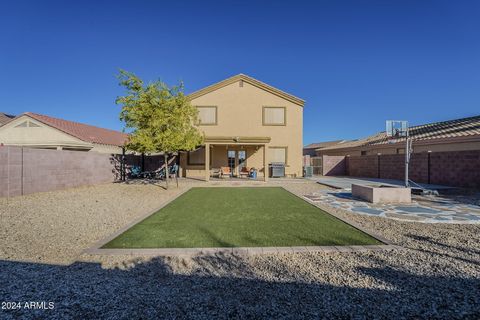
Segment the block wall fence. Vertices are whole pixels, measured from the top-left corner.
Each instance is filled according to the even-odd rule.
[[[436,184],[460,187],[473,188],[480,188],[480,150],[463,151],[420,153],[412,153],[409,168],[409,178],[415,182]],[[327,166],[336,168],[331,174],[327,169],[327,175],[344,175],[356,177],[363,177],[404,180],[405,154],[389,154],[387,155],[373,155],[340,157],[336,156],[324,156],[323,163],[330,163]],[[345,170],[339,173],[344,166]]]
[[[0,146],[0,197],[9,197],[41,192],[65,189],[75,187],[92,185],[117,181],[121,179],[121,155],[104,154],[91,152],[39,149],[8,146]],[[146,171],[153,171],[163,166],[163,156],[145,156],[129,154],[125,156],[125,162],[127,167],[134,165],[141,167]]]
[[[115,174],[110,155],[93,152],[87,152],[10,147],[2,146],[0,149],[0,197],[7,197],[30,194],[37,192],[57,190],[73,187],[75,187],[115,181]]]

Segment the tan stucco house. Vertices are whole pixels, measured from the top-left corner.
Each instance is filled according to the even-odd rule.
[[[304,100],[296,97],[246,75],[239,74],[188,95],[192,104],[199,109],[199,127],[205,137],[205,144],[193,152],[181,152],[180,159],[181,174],[185,177],[196,177],[208,180],[214,171],[221,167],[230,167],[234,176],[238,175],[242,167],[255,168],[258,172],[258,177],[268,180],[268,167],[270,163],[285,163],[285,176],[294,177],[302,176],[302,147],[303,113]]]
[[[128,137],[127,134],[121,132],[98,127],[39,114],[26,112],[4,123],[0,128],[0,144],[7,145],[35,148],[64,150],[87,151],[92,151],[101,153],[118,154],[122,154],[122,147]]]

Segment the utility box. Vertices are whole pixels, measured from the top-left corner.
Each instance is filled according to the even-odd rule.
[[[304,177],[312,177],[313,175],[313,167],[311,166],[304,166]]]
[[[276,178],[279,177],[284,177],[285,175],[285,164],[280,162],[273,162],[275,163],[271,163],[269,167],[270,171],[270,177]]]

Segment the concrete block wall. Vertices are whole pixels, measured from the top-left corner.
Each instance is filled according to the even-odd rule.
[[[110,155],[91,152],[56,150],[36,149],[0,146],[0,197],[15,196],[29,194],[37,192],[49,191],[81,186],[110,182],[115,181],[115,171],[112,164],[112,160]]]
[[[322,161],[322,165],[323,175],[328,176],[334,176],[345,175],[346,167],[346,161],[344,156],[325,156],[324,154]]]
[[[428,183],[471,188],[480,188],[480,150],[474,150],[470,151],[461,151],[422,153],[418,153],[412,154],[409,169],[409,178],[415,182]],[[389,154],[387,155],[376,155],[354,156],[346,157],[345,175],[360,177],[365,177],[404,180],[404,172],[405,154]]]
[[[430,164],[430,177],[431,183],[476,188],[480,188],[480,151],[459,151],[457,152],[445,152],[431,153]]]
[[[363,156],[354,156],[346,157],[346,175],[360,177],[378,177],[378,156],[374,155],[367,155]]]

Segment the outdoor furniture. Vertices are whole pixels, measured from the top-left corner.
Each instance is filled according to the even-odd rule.
[[[250,168],[246,167],[242,167],[240,172],[239,173],[240,177],[244,177],[246,178],[250,176]]]
[[[220,170],[220,177],[224,178],[223,177],[225,176],[230,177],[232,176],[232,172],[230,168],[231,167],[221,167]]]
[[[177,176],[179,167],[178,164],[174,163],[176,164],[173,164],[173,165],[169,167],[169,177],[175,177]]]
[[[140,178],[142,173],[141,168],[138,166],[131,166],[129,174],[130,174],[130,178]]]
[[[212,177],[216,177],[220,178],[221,176],[221,169],[219,168],[212,168],[211,173],[211,175]]]

